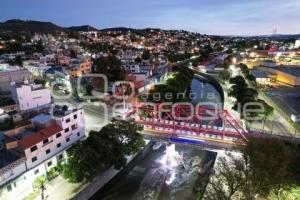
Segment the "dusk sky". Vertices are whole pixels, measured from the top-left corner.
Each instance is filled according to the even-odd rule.
[[[121,27],[144,28],[148,27],[168,29],[183,29],[208,34],[231,35],[244,35],[271,34],[274,26],[278,28],[278,33],[287,33],[289,34],[300,33],[300,0],[131,0],[129,1],[123,0],[26,0],[1,0],[0,7],[0,21],[5,21],[9,19],[16,19],[50,21],[62,26],[83,25],[88,24],[98,28]]]

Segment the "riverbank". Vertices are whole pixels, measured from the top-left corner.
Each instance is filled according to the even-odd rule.
[[[171,155],[175,155],[177,163],[169,164],[164,162],[165,157],[170,154],[170,150],[166,151],[166,145],[171,146],[167,143],[162,143],[162,146],[154,149],[150,148],[143,158],[134,163],[134,167],[130,170],[124,169],[109,182],[98,191],[91,199],[97,199],[116,200],[120,199],[124,200],[135,199],[141,199],[145,198],[162,200],[175,199],[198,199],[199,195],[204,192],[210,172],[216,156],[216,153],[202,150],[195,146],[192,146],[180,144],[173,144],[175,148],[171,151]]]

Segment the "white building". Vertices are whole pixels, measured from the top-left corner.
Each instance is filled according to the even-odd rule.
[[[295,48],[300,48],[300,39],[299,39],[295,41]]]
[[[17,103],[20,110],[23,111],[39,108],[43,107],[44,106],[50,105],[51,101],[51,99],[50,90],[46,88],[42,87],[42,85],[27,84],[26,81],[24,84],[16,85],[17,84],[12,85],[11,90],[12,96],[15,102]]]
[[[10,163],[5,166],[0,167],[0,200],[23,198],[31,192],[32,192],[32,183],[38,176],[45,175],[49,170],[57,165],[57,163],[66,161],[66,150],[74,144],[85,137],[85,125],[83,109],[75,110],[65,110],[61,107],[54,109],[53,116],[42,114],[37,116],[32,119],[32,125],[34,129],[39,128],[39,131],[28,132],[28,129],[18,132],[17,130],[7,138],[21,138],[9,145],[7,145],[23,151],[23,156]]]
[[[11,66],[7,64],[0,64],[0,90],[3,91],[10,91],[11,82],[20,83],[24,82],[26,80],[31,80],[31,73],[26,69],[16,66]]]
[[[137,64],[127,64],[122,66],[125,71],[132,73],[139,73],[140,71],[140,66]]]

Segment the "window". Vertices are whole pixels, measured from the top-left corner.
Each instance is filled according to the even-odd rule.
[[[31,152],[33,152],[37,150],[37,146],[34,146],[30,148]]]
[[[50,140],[47,139],[43,140],[43,144],[47,144],[49,141]]]
[[[66,121],[66,123],[69,123],[70,122],[70,118],[67,118]]]
[[[70,140],[70,138],[66,138],[66,142],[69,142]]]
[[[49,167],[52,165],[52,161],[49,161],[47,164],[48,168]]]
[[[58,143],[57,146],[57,148],[61,147],[61,143]]]
[[[80,132],[77,132],[77,136],[80,136]]]
[[[73,130],[77,129],[77,124],[73,124],[71,127],[72,131]]]
[[[61,137],[61,133],[57,133],[59,134],[56,134],[56,138],[57,138]]]
[[[77,119],[77,114],[75,114],[74,117],[74,119]]]
[[[46,152],[46,154],[49,154],[51,152],[50,149],[47,149]]]
[[[39,169],[37,169],[34,171],[34,175],[38,174],[39,173]]]
[[[37,159],[36,155],[34,158],[33,156],[32,160],[31,158],[32,162],[35,162]]]
[[[66,134],[69,130],[69,128],[67,128],[63,131],[65,131]]]
[[[12,186],[10,185],[7,186],[7,190],[9,193],[12,189]]]

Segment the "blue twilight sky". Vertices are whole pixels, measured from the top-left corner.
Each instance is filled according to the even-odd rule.
[[[4,21],[8,19],[27,19],[45,21],[50,21],[62,26],[83,25],[88,24],[98,28],[119,27],[145,28],[150,27],[168,29],[184,29],[192,31],[196,31],[204,34],[239,35],[271,34],[274,26],[278,28],[278,33],[300,33],[300,0],[127,0],[28,0],[0,0],[0,21]]]

